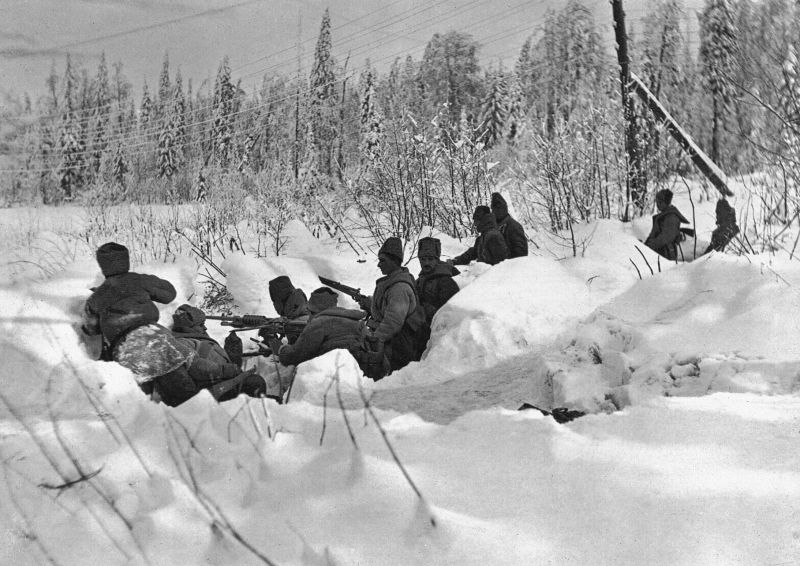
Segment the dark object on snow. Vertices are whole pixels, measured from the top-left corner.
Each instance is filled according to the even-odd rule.
[[[680,242],[683,238],[681,231],[680,224],[686,224],[690,222],[671,204],[673,193],[668,189],[662,189],[656,193],[656,205],[659,212],[652,217],[652,229],[644,244],[660,255],[671,261],[676,261],[678,257],[677,251]]]
[[[703,253],[706,254],[712,251],[716,251],[723,252],[728,243],[741,231],[736,222],[736,215],[735,211],[726,199],[721,199],[717,202],[715,211],[716,215],[716,227],[711,236],[711,241],[708,247]]]
[[[546,416],[552,416],[556,422],[562,424],[576,419],[585,415],[586,413],[561,407],[552,409],[552,411],[548,411],[527,403],[523,403],[518,410],[523,410],[534,409]]]
[[[491,196],[491,210],[495,217],[498,229],[503,236],[507,245],[509,253],[509,258],[523,257],[528,255],[528,242],[524,230],[519,222],[512,217],[508,212],[508,207],[507,203],[500,193],[494,192]]]

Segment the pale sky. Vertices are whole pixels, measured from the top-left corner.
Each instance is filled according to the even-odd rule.
[[[62,75],[67,51],[93,75],[101,53],[105,52],[109,66],[120,60],[138,96],[145,78],[150,86],[155,86],[165,52],[169,53],[172,75],[179,66],[185,81],[192,77],[195,90],[206,79],[213,79],[220,60],[226,54],[230,57],[234,78],[241,78],[246,89],[258,84],[264,74],[277,71],[292,72],[297,68],[298,32],[305,62],[312,54],[324,9],[330,5],[334,54],[341,62],[350,54],[349,70],[358,70],[368,57],[377,68],[386,68],[395,57],[410,54],[418,59],[433,33],[454,29],[472,34],[483,45],[480,55],[483,65],[502,59],[507,63],[513,61],[526,37],[537,30],[547,9],[562,6],[565,0],[338,0],[301,0],[0,0],[0,91],[39,96],[45,92],[44,81],[54,61],[57,73]],[[583,0],[601,23],[611,25],[611,10],[609,0]],[[627,0],[626,9],[632,25],[643,16],[648,0]],[[700,5],[703,0],[687,0],[688,5]]]

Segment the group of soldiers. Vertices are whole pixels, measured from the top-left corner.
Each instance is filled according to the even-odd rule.
[[[477,206],[472,219],[478,235],[473,246],[457,257],[442,262],[440,240],[429,236],[419,240],[417,253],[421,270],[416,280],[405,266],[402,241],[396,237],[387,238],[378,251],[378,267],[382,273],[371,296],[358,296],[359,310],[338,306],[338,294],[328,286],[319,287],[308,296],[293,285],[288,276],[279,276],[268,283],[273,306],[282,319],[305,322],[303,330],[296,336],[261,333],[263,348],[285,367],[291,367],[338,348],[350,351],[367,377],[377,380],[421,358],[430,336],[430,326],[436,312],[460,289],[453,277],[460,273],[454,266],[479,261],[494,265],[509,258],[527,255],[527,239],[521,225],[509,215],[507,203],[499,193],[493,193],[490,206]],[[175,311],[171,330],[158,324],[159,311],[154,302],[169,304],[178,294],[170,282],[153,275],[131,272],[128,248],[111,241],[97,249],[96,258],[105,279],[86,300],[82,329],[88,335],[102,335],[104,360],[115,361],[132,371],[142,390],[170,406],[178,406],[205,388],[220,402],[242,394],[272,397],[281,403],[287,384],[275,379],[266,379],[252,370],[242,371],[241,342],[226,339],[224,348],[207,334],[205,312],[185,303]]]
[[[416,280],[405,266],[402,240],[390,236],[379,249],[377,265],[381,272],[372,296],[355,295],[359,309],[339,307],[337,293],[327,285],[316,289],[308,297],[283,274],[269,282],[270,299],[281,320],[295,321],[302,331],[292,336],[260,331],[262,353],[270,354],[284,369],[292,367],[336,349],[349,350],[366,376],[376,381],[420,358],[427,346],[434,314],[460,290],[454,278],[460,273],[455,266],[477,261],[492,265],[528,254],[528,242],[522,226],[509,215],[507,203],[499,193],[492,193],[491,206],[477,206],[473,213],[473,225],[478,235],[472,247],[448,261],[441,260],[441,241],[430,236],[419,240],[417,254],[421,269]],[[290,384],[281,376],[294,375],[294,371],[285,370],[267,379],[251,370],[242,370],[242,342],[232,333],[223,348],[207,333],[205,312],[185,303],[175,311],[171,330],[158,324],[159,311],[154,302],[169,304],[178,293],[170,282],[153,275],[131,272],[127,247],[110,241],[99,248],[95,255],[105,279],[86,301],[82,329],[86,334],[103,336],[103,359],[116,361],[132,371],[143,391],[171,406],[179,405],[205,388],[220,402],[242,394],[271,397],[281,403]],[[666,259],[677,260],[682,224],[689,221],[671,204],[672,193],[665,188],[656,194],[657,214],[653,216],[653,228],[645,243]],[[717,203],[717,226],[707,251],[722,250],[738,231],[733,210],[724,198]]]
[[[680,225],[689,223],[685,216],[672,204],[673,193],[668,189],[661,189],[656,194],[656,206],[658,211],[652,218],[652,229],[644,243],[661,256],[669,260],[677,261],[680,248],[680,242],[688,235],[694,235],[694,231],[690,228],[684,228]],[[715,210],[716,218],[716,228],[712,231],[711,240],[703,255],[713,251],[723,251],[740,230],[736,222],[735,210],[725,198],[720,198],[716,204]]]

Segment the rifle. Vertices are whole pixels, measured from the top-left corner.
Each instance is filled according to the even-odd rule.
[[[337,281],[320,276],[318,276],[319,281],[327,286],[337,290],[349,296],[361,306],[364,302],[368,302],[369,297],[360,293],[360,289],[348,286]]]
[[[286,337],[293,342],[302,332],[305,328],[307,321],[303,320],[291,320],[284,317],[270,318],[259,315],[225,316],[207,315],[205,319],[221,321],[221,325],[233,327],[232,332],[238,332],[250,330],[259,330],[259,335],[263,337],[269,336]]]

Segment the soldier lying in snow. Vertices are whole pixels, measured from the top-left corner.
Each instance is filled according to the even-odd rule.
[[[173,313],[173,334],[178,341],[190,347],[195,354],[188,368],[188,373],[193,382],[194,394],[201,389],[208,389],[214,398],[220,401],[232,399],[242,393],[254,397],[258,397],[266,393],[266,383],[262,377],[252,372],[243,372],[239,365],[233,362],[228,353],[212,338],[208,335],[205,323],[206,318],[204,311],[184,303]]]

